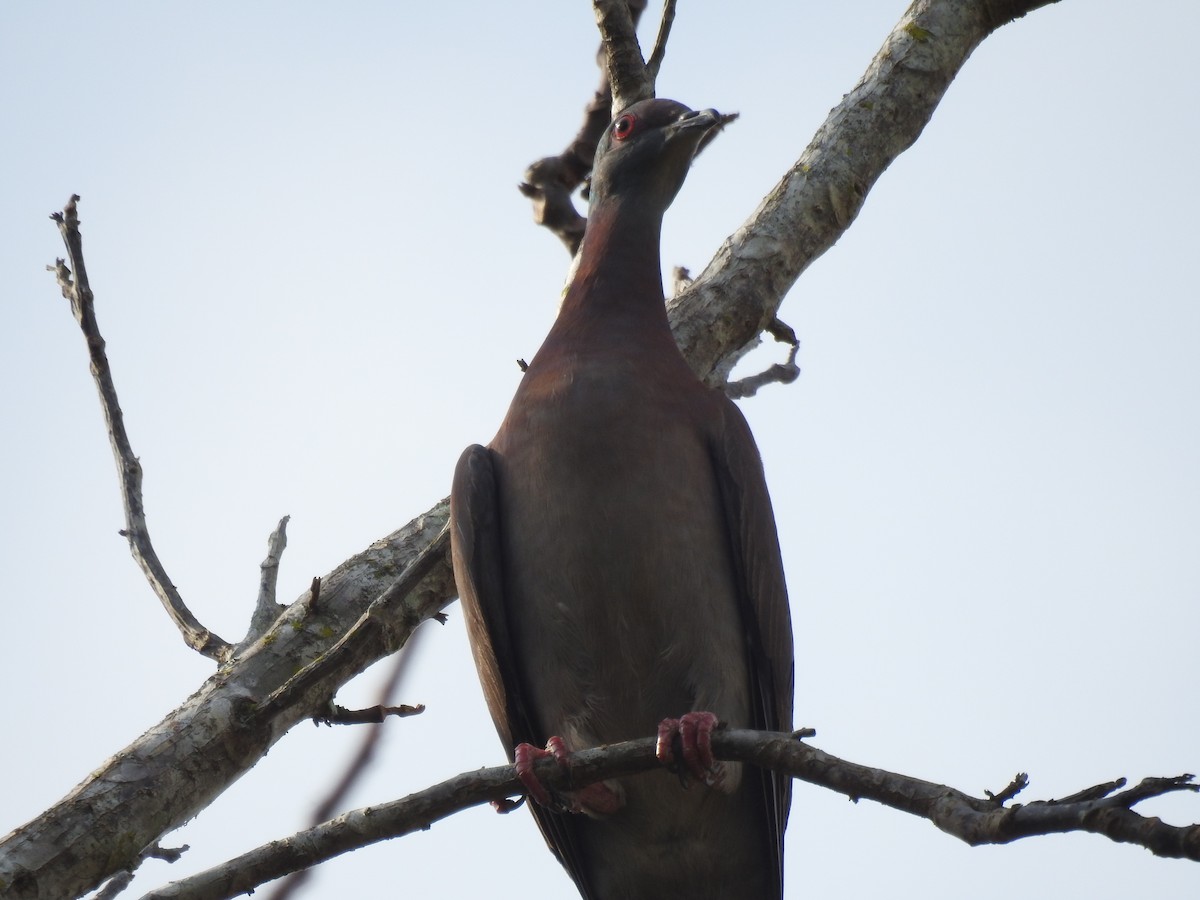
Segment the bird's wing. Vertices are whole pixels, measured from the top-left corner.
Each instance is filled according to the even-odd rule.
[[[451,494],[451,535],[454,572],[473,651],[489,709],[511,762],[515,745],[524,742],[538,745],[549,736],[542,734],[528,708],[517,666],[508,623],[504,581],[499,504],[491,450],[474,444],[463,452],[456,467]],[[531,809],[549,847],[575,881],[585,900],[591,900],[583,878],[572,815],[554,813],[530,802]]]
[[[760,456],[746,421],[733,402],[720,395],[723,412],[722,429],[712,442],[712,455],[730,542],[747,644],[754,704],[754,727],[767,730],[789,732],[792,728],[794,661],[790,611],[777,532]],[[790,808],[791,778],[773,773],[763,774],[767,808],[772,811],[772,831],[781,873],[782,837]]]
[[[503,572],[498,501],[495,477],[490,450],[479,445],[472,445],[463,452],[456,467],[451,494],[451,541],[454,572],[474,655],[488,706],[501,738],[511,757],[514,744],[526,739],[527,717],[516,688],[517,680],[504,605]]]

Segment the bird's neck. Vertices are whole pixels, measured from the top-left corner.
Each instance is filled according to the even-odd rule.
[[[560,319],[604,320],[611,323],[669,332],[664,301],[660,258],[661,214],[649,214],[645,209],[626,204],[619,198],[612,198],[593,205],[580,249],[579,263],[560,310]]]

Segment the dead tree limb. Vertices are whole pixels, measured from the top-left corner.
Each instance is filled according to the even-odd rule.
[[[72,195],[62,212],[52,213],[51,218],[58,224],[67,252],[67,260],[58,259],[52,267],[63,295],[68,301],[87,343],[91,371],[97,387],[110,442],[119,473],[119,481],[126,523],[121,533],[128,541],[132,555],[188,645],[202,654],[219,662],[226,662],[232,653],[231,645],[202,625],[189,610],[158,557],[149,535],[142,495],[142,468],[130,444],[105,348],[95,313],[94,300],[84,259],[77,206],[80,196]]]
[[[352,627],[380,592],[396,581],[444,529],[449,507],[443,502],[337,567],[321,579],[321,601],[316,610],[310,609],[306,590],[256,643],[211,677],[178,708],[128,746],[106,760],[60,802],[0,840],[0,893],[8,900],[61,900],[82,895],[119,872],[138,868],[145,848],[204,810],[213,800],[261,759],[292,726],[325,710],[341,682],[321,682],[289,694],[291,704],[267,704],[268,697],[292,678],[297,666],[315,660]],[[456,595],[448,563],[439,563],[410,589],[401,607],[391,607],[395,617],[388,640],[400,645],[415,625],[434,615]],[[338,668],[344,681],[358,672]]]
[[[724,385],[741,352],[775,317],[784,296],[807,267],[834,244],[855,219],[873,185],[893,161],[917,140],[957,73],[977,46],[997,28],[1055,0],[915,0],[889,35],[857,85],[834,107],[804,152],[746,222],[727,238],[713,259],[691,285],[668,304],[673,331],[696,373],[715,386]]]
[[[255,607],[246,635],[236,648],[238,653],[266,633],[273,622],[286,610],[286,606],[277,602],[276,593],[281,556],[287,544],[286,530],[290,517],[284,515],[268,539],[268,554],[260,566],[260,585]]]

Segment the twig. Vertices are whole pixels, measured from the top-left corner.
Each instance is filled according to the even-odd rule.
[[[94,309],[94,299],[85,267],[77,207],[80,195],[72,195],[62,212],[52,213],[51,217],[58,225],[66,248],[70,266],[61,258],[48,270],[54,271],[64,297],[70,301],[72,311],[84,335],[114,456],[117,464],[127,527],[120,532],[128,540],[132,554],[152,587],[189,646],[206,656],[222,663],[228,661],[232,653],[231,645],[203,626],[192,614],[168,576],[154,549],[148,532],[141,490],[142,470],[130,444]]]
[[[735,399],[754,396],[760,388],[772,383],[789,384],[795,381],[800,375],[800,369],[795,362],[799,348],[799,341],[791,328],[776,317],[767,326],[765,330],[774,337],[776,341],[789,344],[790,348],[786,361],[781,364],[774,364],[762,372],[726,384],[725,391],[728,396]],[[757,339],[744,349],[748,350],[757,344]]]
[[[1012,799],[1029,785],[1029,778],[1027,773],[1021,772],[1016,775],[1007,787],[998,793],[985,790],[985,793],[990,800],[1002,804]]]
[[[692,284],[692,278],[688,268],[681,266],[675,266],[672,270],[672,296],[676,295],[687,289]]]
[[[665,57],[666,48],[676,11],[676,0],[665,0],[658,33],[649,59],[646,65],[652,88],[656,81]]]
[[[1108,782],[1084,789],[1074,794],[1069,795],[1056,801],[1060,803],[1070,803],[1090,801],[1109,795],[1114,791],[1124,787],[1127,779],[1119,778],[1111,782]],[[1020,773],[1019,778],[1025,773]]]
[[[568,156],[569,150],[560,156],[543,158],[530,165],[524,176],[525,180],[518,184],[518,190],[532,202],[534,222],[549,230],[558,237],[573,258],[581,243],[587,220],[575,207],[570,196],[590,169],[592,156],[587,157],[587,168],[580,175],[574,162],[578,157]],[[594,154],[595,143],[591,148]],[[605,114],[604,123],[608,121]]]
[[[96,892],[92,900],[113,900],[131,884],[135,875],[136,867],[118,872],[109,879],[100,890]],[[171,863],[177,862],[190,847],[186,844],[176,848],[162,848],[157,841],[138,854],[137,865],[147,859],[156,859]]]
[[[970,796],[952,788],[844,761],[802,742],[793,734],[741,730],[715,732],[712,747],[718,759],[753,763],[850,796],[875,800],[885,805],[929,819],[939,828],[973,845],[1007,843],[1020,838],[1069,831],[1088,831],[1146,847],[1158,855],[1200,860],[1200,825],[1177,827],[1133,812],[1131,807],[1141,800],[1177,791],[1197,791],[1189,776],[1144,781],[1138,788],[1103,799],[1081,802],[1043,801],[1012,807]],[[274,841],[213,868],[146,894],[142,900],[220,900],[253,890],[257,884],[369,844],[421,830],[463,808],[517,795],[523,791],[511,765],[468,772],[397,801],[351,811],[286,839]],[[654,738],[641,739],[573,753],[567,771],[550,759],[537,763],[536,772],[549,788],[565,792],[608,778],[632,775],[658,769]]]
[[[276,602],[276,593],[279,569],[282,553],[287,544],[286,528],[291,517],[284,515],[268,539],[268,554],[260,566],[260,586],[255,608],[246,635],[238,645],[238,651],[252,643],[263,635],[287,607]]]
[[[156,859],[170,863],[176,862],[190,849],[189,845],[185,844],[179,847],[165,848],[161,846],[157,841],[143,852],[143,858],[152,859]]]
[[[306,615],[315,615],[319,610],[321,596],[322,580],[320,576],[314,576],[310,583],[310,588],[306,598],[303,602],[303,607]]]
[[[336,704],[331,704],[328,711],[324,714],[314,716],[313,720],[316,725],[339,725],[380,724],[389,716],[401,718],[422,714],[426,708],[424,704],[392,706],[381,704],[361,709],[349,709]]]

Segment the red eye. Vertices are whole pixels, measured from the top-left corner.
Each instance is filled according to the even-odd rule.
[[[619,117],[612,127],[613,137],[618,141],[622,141],[631,136],[634,131],[637,120],[636,116],[632,114],[626,114]]]

